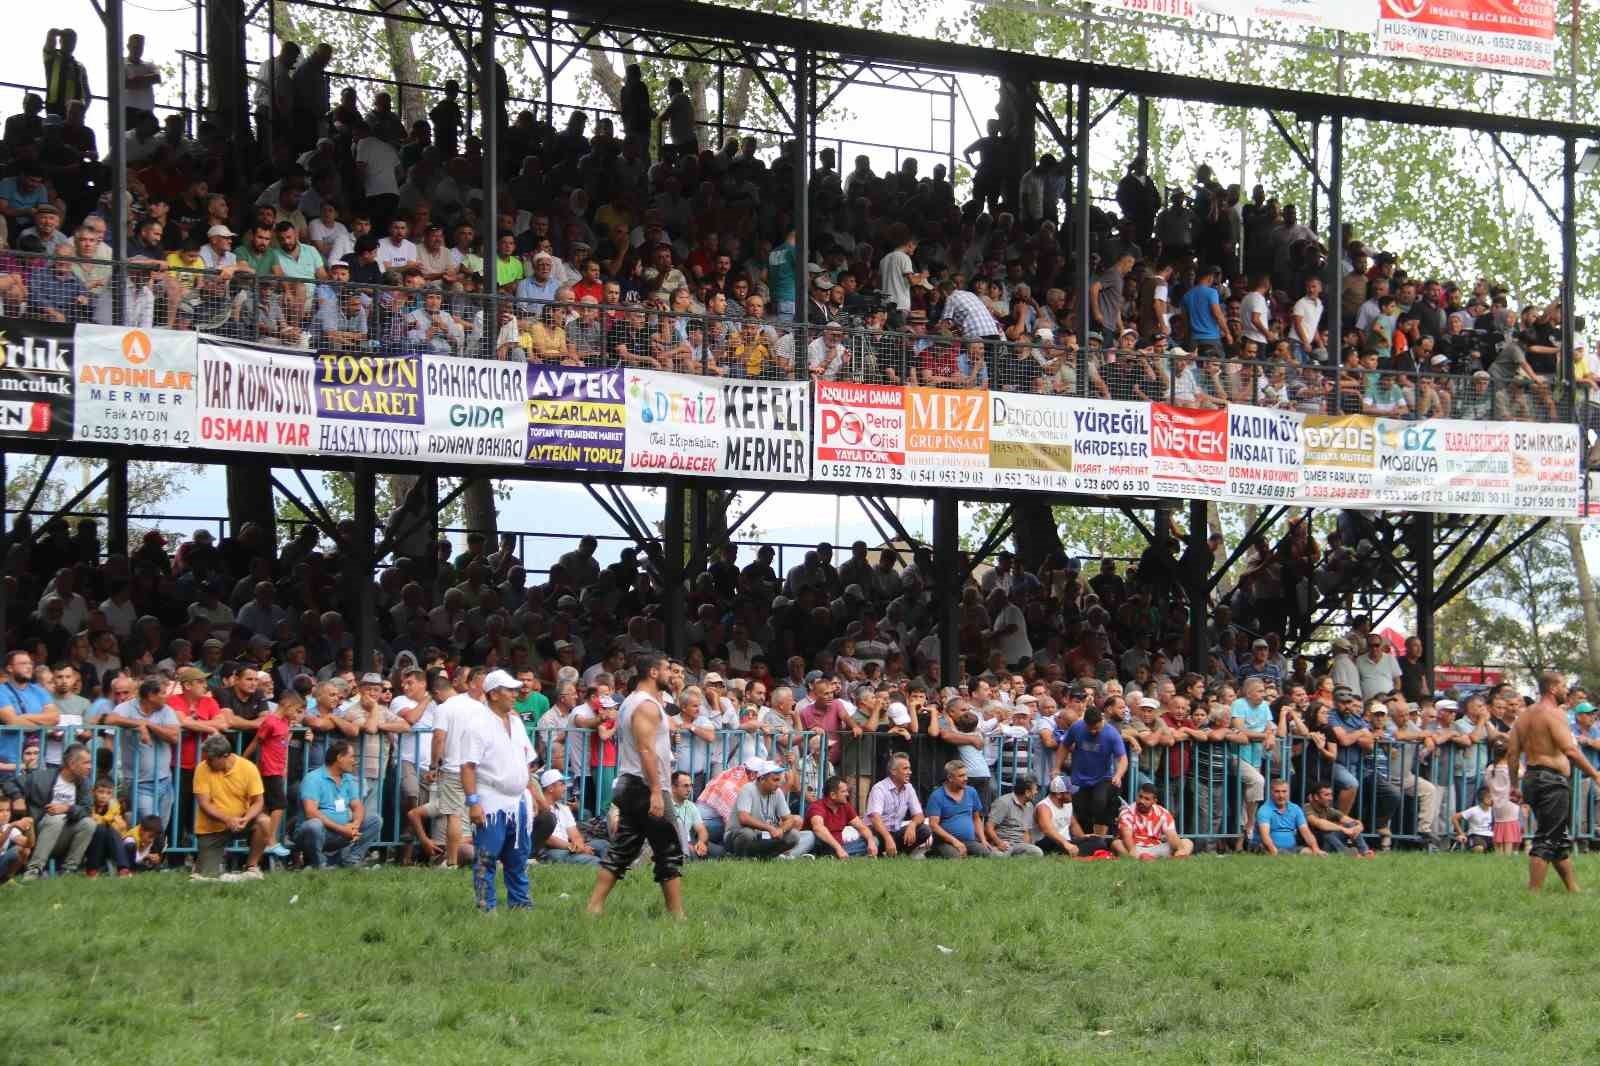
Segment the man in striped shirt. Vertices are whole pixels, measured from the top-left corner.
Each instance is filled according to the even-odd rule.
[[[1113,849],[1121,856],[1135,856],[1140,859],[1181,858],[1190,855],[1193,850],[1193,841],[1179,836],[1172,814],[1156,802],[1156,790],[1153,784],[1145,783],[1140,786],[1134,806],[1124,808],[1118,820],[1118,836],[1113,842]]]

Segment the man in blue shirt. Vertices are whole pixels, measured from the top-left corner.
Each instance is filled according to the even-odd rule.
[[[1301,807],[1289,800],[1290,791],[1288,781],[1276,778],[1271,786],[1271,803],[1262,806],[1256,822],[1257,847],[1267,855],[1303,853],[1317,855],[1324,854],[1309,826]]]
[[[965,856],[990,857],[993,853],[984,842],[982,803],[975,790],[967,787],[967,768],[960,759],[945,763],[946,783],[933,792],[924,806],[928,825],[933,835],[935,853],[944,858],[957,859]]]
[[[25,730],[55,726],[59,720],[59,712],[47,690],[33,681],[34,665],[31,655],[26,650],[14,649],[7,654],[5,680],[0,685],[0,780],[19,776]]]
[[[1233,339],[1227,325],[1219,295],[1212,285],[1217,268],[1202,265],[1197,271],[1195,283],[1183,296],[1181,305],[1189,324],[1193,349],[1199,357],[1221,358],[1222,354],[1221,342],[1233,343]]]
[[[1091,704],[1085,711],[1083,717],[1068,729],[1060,745],[1071,756],[1071,781],[1074,793],[1074,807],[1080,823],[1091,835],[1106,835],[1110,827],[1115,825],[1121,808],[1119,793],[1129,765],[1126,747],[1119,730],[1105,728],[1103,709]]]
[[[307,867],[321,868],[327,865],[358,867],[363,863],[369,849],[379,836],[382,821],[377,814],[367,813],[362,802],[354,748],[347,740],[337,740],[328,745],[325,766],[306,774],[301,784],[303,820],[295,834],[295,843],[302,851]]]
[[[91,714],[90,723],[123,729],[116,737],[117,757],[123,773],[133,781],[133,807],[130,813],[130,822],[149,814],[160,815],[165,830],[170,824],[174,793],[174,748],[179,741],[180,721],[175,711],[167,706],[164,680],[152,677],[140,682],[135,698],[116,705],[96,718]]]
[[[1265,799],[1265,777],[1263,771],[1267,745],[1275,740],[1276,728],[1271,708],[1264,698],[1265,685],[1260,678],[1251,678],[1243,683],[1241,697],[1235,700],[1230,710],[1233,730],[1243,730],[1248,740],[1237,751],[1239,775],[1243,788],[1243,801],[1248,825],[1254,823],[1255,808]]]

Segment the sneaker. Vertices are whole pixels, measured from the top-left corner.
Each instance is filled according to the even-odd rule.
[[[248,867],[240,871],[236,876],[236,880],[243,881],[257,881],[264,880],[264,873],[257,867]]]
[[[85,872],[85,878],[94,879],[99,877],[101,872],[99,869],[90,869]]]
[[[133,877],[133,870],[126,868],[122,868],[118,870],[117,875],[120,878]]]
[[[38,880],[42,878],[42,871],[34,868],[28,868],[23,873],[20,880],[29,882]]]
[[[291,857],[292,850],[280,843],[265,849],[264,854],[280,859],[287,859]]]

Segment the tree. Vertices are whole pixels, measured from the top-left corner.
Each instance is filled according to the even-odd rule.
[[[193,527],[182,529],[170,521],[164,523],[151,517],[174,497],[184,484],[204,474],[206,467],[193,464],[163,463],[132,461],[128,465],[128,507],[130,514],[142,514],[148,517],[130,521],[130,540],[135,541],[144,532],[155,530],[174,535],[187,535]],[[34,529],[38,529],[44,519],[64,505],[106,465],[103,460],[59,457],[33,501],[31,512]],[[45,456],[12,456],[5,489],[7,509],[14,514],[22,509],[32,494],[47,461]],[[103,484],[74,508],[74,513],[98,516],[104,533],[104,518],[109,506]]]

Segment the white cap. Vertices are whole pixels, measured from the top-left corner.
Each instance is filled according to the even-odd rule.
[[[891,702],[887,708],[889,719],[893,725],[908,725],[911,721],[911,716],[906,705],[900,702]]]
[[[780,763],[769,761],[764,761],[762,767],[758,772],[758,776],[765,776],[784,772],[784,768]]]
[[[483,688],[485,694],[501,689],[521,689],[523,684],[505,670],[493,670],[485,677]]]
[[[766,760],[758,756],[753,756],[743,761],[743,767],[748,773],[758,776],[762,773],[766,764]]]
[[[542,772],[539,778],[539,784],[542,789],[546,789],[557,783],[565,780],[564,774],[560,771],[552,768]]]

